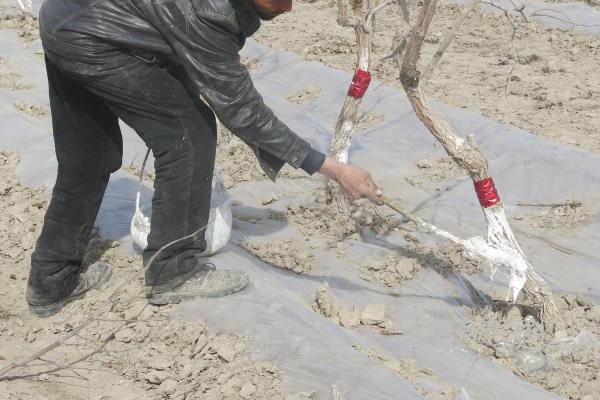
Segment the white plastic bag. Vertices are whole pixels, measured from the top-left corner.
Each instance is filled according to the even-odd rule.
[[[205,235],[206,245],[206,250],[201,254],[207,256],[212,255],[218,252],[228,242],[231,232],[232,223],[231,204],[231,199],[226,190],[218,167],[215,167],[215,172],[213,176],[211,198],[209,219]],[[130,228],[130,233],[135,245],[142,249],[146,248],[148,244],[147,239],[151,227],[150,220],[145,214],[151,214],[151,206],[140,208],[140,193],[139,189],[136,195],[135,213],[131,221]]]

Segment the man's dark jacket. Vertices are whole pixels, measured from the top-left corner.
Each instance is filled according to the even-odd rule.
[[[285,161],[296,168],[300,167],[313,174],[322,164],[325,155],[316,151],[275,116],[269,107],[264,104],[238,54],[245,42],[260,26],[260,19],[246,0],[46,0],[40,11],[40,33],[45,46],[53,51],[46,53],[51,59],[53,54],[94,64],[100,64],[135,55],[149,61],[155,60],[178,65],[185,71],[191,91],[202,97],[225,126],[254,149],[265,172],[273,180]]]

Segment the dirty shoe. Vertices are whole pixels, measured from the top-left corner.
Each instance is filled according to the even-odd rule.
[[[77,285],[71,294],[67,297],[54,303],[46,305],[35,305],[29,304],[29,311],[41,318],[46,318],[58,312],[62,307],[71,302],[84,296],[90,290],[99,288],[101,285],[109,280],[111,276],[111,270],[109,266],[101,262],[97,262],[88,266],[87,270],[79,275],[79,280]]]
[[[201,297],[222,297],[240,291],[246,287],[249,282],[249,278],[247,274],[243,272],[228,270],[217,270],[211,262],[197,266],[197,271],[194,275],[180,286],[174,289],[161,293],[153,293],[149,299],[149,303],[157,305],[170,304]]]

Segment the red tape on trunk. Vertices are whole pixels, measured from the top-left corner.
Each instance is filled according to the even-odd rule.
[[[500,203],[500,199],[494,184],[493,180],[490,176],[489,178],[474,182],[475,190],[477,194],[480,203],[482,207],[486,208]]]
[[[354,75],[348,91],[348,96],[355,98],[359,98],[363,97],[368,88],[371,80],[371,76],[368,71],[364,71],[360,69],[357,69]]]

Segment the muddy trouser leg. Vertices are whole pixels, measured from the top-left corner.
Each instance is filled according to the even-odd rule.
[[[55,147],[58,164],[58,171],[49,206],[45,215],[43,229],[33,253],[26,300],[33,305],[51,304],[68,296],[77,285],[77,278],[95,219],[111,172],[120,168],[122,149],[121,134],[115,114],[93,95],[64,74],[48,61],[47,68]]]
[[[193,273],[198,262],[195,256],[205,250],[206,244],[204,235],[209,216],[211,187],[216,145],[216,121],[211,109],[189,93],[181,82],[156,64],[147,63],[133,56],[129,56],[95,69],[93,74],[86,75],[86,66],[74,66],[72,62],[66,65],[84,88],[99,98],[122,120],[136,131],[154,154],[156,176],[152,204],[151,231],[148,238],[148,246],[143,255],[145,265],[158,249],[169,243],[198,231],[196,235],[169,246],[157,256],[145,273],[146,286],[158,287],[162,292],[181,285]]]

